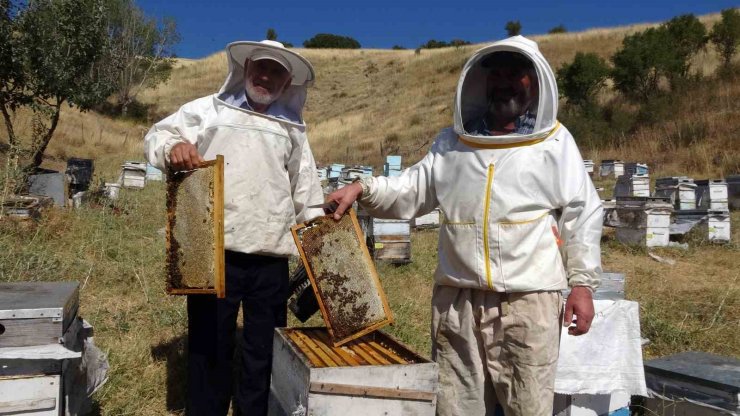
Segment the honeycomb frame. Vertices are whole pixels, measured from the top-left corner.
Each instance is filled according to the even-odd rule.
[[[320,217],[312,221],[297,225],[291,228],[294,239],[319,304],[321,313],[335,347],[340,346],[393,322],[393,316],[372,259],[366,245],[354,210],[350,209],[338,222],[330,215]]]
[[[166,267],[167,293],[173,295],[214,294],[219,298],[225,298],[224,206],[224,157],[218,154],[215,160],[205,162],[196,170],[168,173],[167,181]],[[186,263],[188,258],[197,258],[198,254],[207,259],[203,262]],[[193,203],[193,198],[204,202],[203,206]],[[207,217],[194,217],[192,213],[199,214],[206,213]],[[207,189],[203,189],[203,182],[207,182]],[[184,200],[187,196],[192,199]]]

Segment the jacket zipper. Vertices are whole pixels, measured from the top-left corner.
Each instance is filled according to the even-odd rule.
[[[485,200],[485,208],[483,222],[483,236],[486,278],[489,289],[493,289],[491,273],[490,257],[489,236],[489,215],[492,186],[494,175],[494,164],[490,164],[488,167]]]

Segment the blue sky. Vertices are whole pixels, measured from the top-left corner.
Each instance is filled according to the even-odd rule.
[[[175,51],[180,57],[201,58],[223,49],[227,43],[237,40],[262,40],[268,28],[275,28],[279,40],[289,41],[297,46],[317,33],[331,33],[353,37],[365,48],[389,48],[396,44],[412,49],[431,39],[448,41],[457,38],[477,43],[505,38],[504,24],[510,20],[520,20],[523,34],[541,34],[562,23],[570,31],[647,22],[659,22],[684,13],[705,14],[739,6],[736,2],[721,0],[636,0],[608,1],[564,0],[494,1],[436,1],[412,2],[381,0],[362,2],[332,0],[317,2],[243,0],[239,1],[169,0],[136,0],[149,16],[170,16],[176,19],[182,39]]]

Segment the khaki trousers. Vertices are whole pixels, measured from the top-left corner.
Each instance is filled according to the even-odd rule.
[[[439,364],[440,378],[437,411],[438,416],[492,416],[497,403],[501,405],[506,416],[552,416],[553,391],[562,319],[562,294],[558,291],[511,293],[503,293],[435,285],[432,301],[432,358]]]

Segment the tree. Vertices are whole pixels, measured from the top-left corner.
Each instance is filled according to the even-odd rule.
[[[460,48],[463,46],[472,44],[471,43],[471,42],[463,40],[464,39],[452,39],[449,43],[449,45],[459,49]]]
[[[715,46],[722,59],[723,67],[728,69],[732,60],[740,43],[740,12],[734,8],[721,11],[721,20],[715,24],[709,36],[711,41]]]
[[[450,46],[447,42],[443,41],[438,41],[434,39],[430,39],[430,40],[420,46],[420,48],[425,49],[430,49],[441,48]]]
[[[559,24],[559,25],[552,28],[547,32],[550,34],[554,34],[567,33],[567,29],[563,24]]]
[[[687,14],[675,17],[664,24],[667,34],[671,38],[670,49],[676,56],[678,66],[676,67],[677,73],[672,75],[684,78],[688,75],[690,67],[690,59],[706,45],[707,41],[707,35],[705,26],[692,14]]]
[[[44,153],[53,135],[58,123],[62,106],[65,102],[84,111],[103,100],[112,92],[111,83],[102,61],[107,45],[105,10],[102,0],[54,0],[21,2],[15,3],[11,0],[0,0],[1,13],[0,26],[2,64],[0,64],[0,106],[7,134],[8,146],[3,148],[6,158],[6,176],[3,195],[11,191],[18,191],[25,187],[24,175],[30,173],[42,163]],[[15,115],[20,108],[31,113],[32,131],[29,137],[20,137],[14,128]]]
[[[268,28],[266,32],[265,39],[270,40],[277,40],[277,35],[276,31],[272,28]]]
[[[146,16],[133,0],[108,0],[109,4],[108,32],[111,38],[111,46],[107,60],[112,66],[111,71],[116,74],[116,96],[122,115],[127,115],[128,108],[135,100],[140,90],[153,87],[169,79],[175,56],[172,49],[180,40],[175,21],[170,18],[164,18],[158,23],[156,19]]]
[[[302,43],[305,48],[324,48],[347,49],[357,49],[361,47],[360,43],[356,40],[350,37],[332,34],[320,33]]]
[[[400,45],[393,45],[391,49],[394,50],[403,50],[408,49]]]
[[[645,101],[656,95],[659,91],[659,82],[662,78],[679,72],[683,64],[676,54],[670,47],[672,39],[664,26],[656,28],[650,28],[642,32],[627,36],[623,40],[622,49],[618,50],[612,57],[613,65],[612,76],[616,89],[631,98]]]
[[[594,53],[586,53],[578,52],[572,63],[563,65],[557,72],[557,79],[560,91],[563,96],[567,98],[569,102],[579,106],[583,109],[587,111],[595,106],[595,98],[598,92],[606,85],[606,81],[610,73],[610,70],[605,60]]]
[[[520,22],[517,20],[515,21],[508,21],[505,26],[505,29],[509,37],[519,35],[521,32],[522,27]]]

